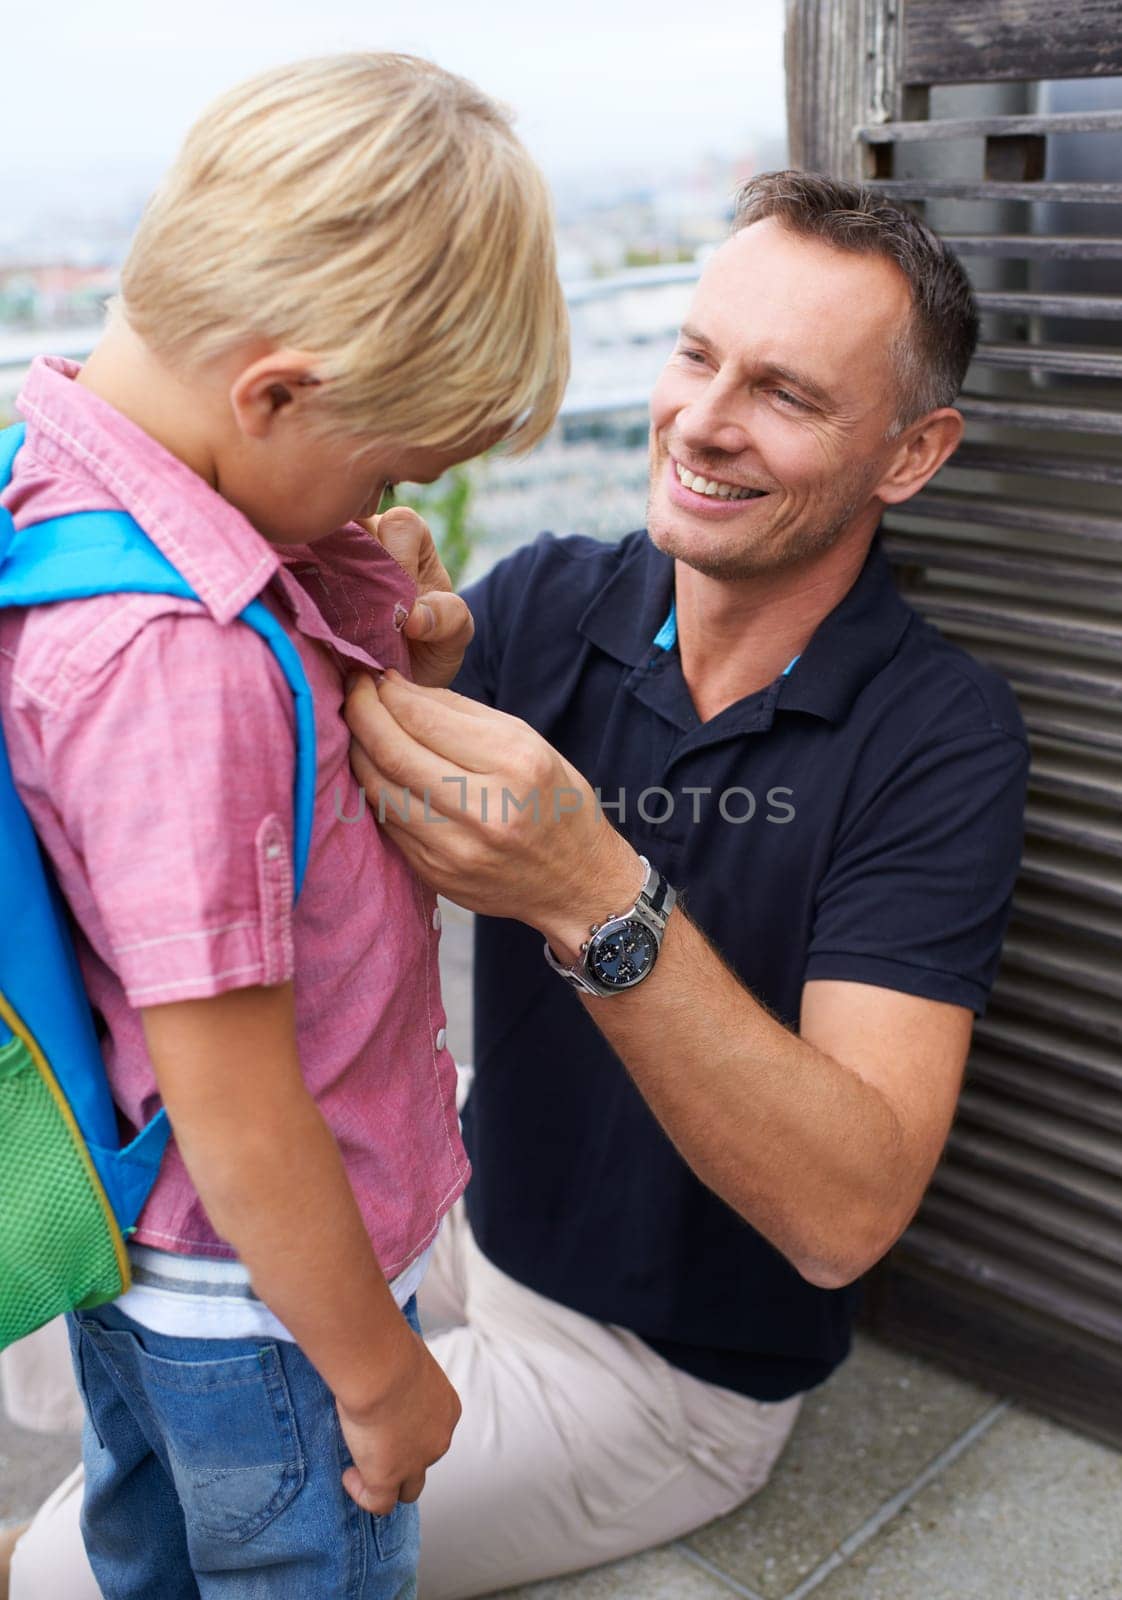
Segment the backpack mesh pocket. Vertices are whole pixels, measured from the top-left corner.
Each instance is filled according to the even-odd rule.
[[[0,1046],[0,1349],[64,1311],[101,1302],[125,1292],[119,1231],[82,1140],[52,1078],[41,1067],[27,1041],[16,1032]]]

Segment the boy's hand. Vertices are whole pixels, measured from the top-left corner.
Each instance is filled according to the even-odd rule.
[[[452,592],[450,580],[438,554],[429,527],[413,509],[399,505],[381,515],[364,520],[363,525],[415,580],[419,594],[402,629],[408,642],[414,682],[433,687],[446,687],[455,677],[474,632],[474,623],[465,601]]]
[[[178,1148],[214,1227],[248,1268],[254,1290],[283,1322],[336,1397],[340,1422],[356,1465],[343,1476],[344,1487],[360,1505],[382,1513],[419,1495],[427,1467],[446,1452],[461,1409],[455,1391],[395,1303],[372,1248],[332,1131],[305,1086],[297,1047],[293,984],[235,990],[213,997],[150,1007],[141,1012],[148,1049]]]
[[[427,1468],[446,1453],[462,1410],[458,1395],[424,1343],[405,1325],[408,1340],[383,1392],[359,1411],[336,1401],[342,1431],[355,1463],[343,1472],[344,1489],[361,1508],[377,1515],[387,1515],[399,1501],[414,1502],[423,1490]]]

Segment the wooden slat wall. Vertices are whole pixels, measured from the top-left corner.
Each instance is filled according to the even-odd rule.
[[[905,595],[949,636],[996,665],[1017,688],[1034,750],[1024,863],[1002,969],[988,1017],[978,1024],[966,1088],[946,1155],[918,1218],[869,1286],[866,1318],[879,1333],[925,1351],[1116,1443],[1122,1443],[1122,494],[1122,268],[1097,264],[1122,262],[1122,81],[1113,101],[1055,112],[1028,79],[1122,76],[1122,0],[1087,0],[1069,8],[1044,0],[901,0],[866,0],[862,28],[851,30],[843,71],[853,125],[847,143],[836,103],[827,124],[804,94],[792,101],[792,148],[803,165],[864,177],[891,198],[918,208],[959,251],[978,289],[984,332],[962,399],[968,442],[930,488],[886,519],[886,541]],[[790,0],[788,58],[804,86],[817,80],[802,51],[815,48],[806,20],[816,0]],[[866,54],[879,12],[892,55],[875,74]],[[1025,87],[942,91],[937,86],[1013,81]],[[1116,159],[1105,167],[1093,152],[1106,139]],[[817,23],[830,20],[836,0],[824,0]],[[833,37],[828,55],[835,63],[846,41]]]
[[[1058,79],[1122,73],[1122,41],[1115,0],[1009,0],[1000,4],[987,4],[987,0],[904,0],[902,79],[905,83],[927,85],[1002,80]]]

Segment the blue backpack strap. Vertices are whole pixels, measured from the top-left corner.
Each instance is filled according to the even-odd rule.
[[[0,489],[7,486],[11,478],[12,466],[16,455],[23,442],[25,431],[24,424],[19,424],[0,431]],[[4,507],[0,506],[0,563],[2,563],[15,531],[11,516]]]
[[[313,698],[297,650],[277,620],[259,599],[255,599],[239,613],[241,619],[258,633],[269,645],[292,691],[296,724],[297,759],[294,789],[294,861],[295,895],[299,895],[305,876],[311,837],[316,786],[316,736]]]
[[[19,423],[0,430],[0,487],[6,487],[12,475],[12,467],[16,455],[23,444],[26,431],[25,424]]]

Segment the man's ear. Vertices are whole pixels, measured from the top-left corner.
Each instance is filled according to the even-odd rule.
[[[885,505],[903,503],[921,490],[954,452],[962,438],[964,423],[961,413],[954,408],[946,407],[934,411],[919,419],[903,431],[896,443],[896,448],[887,472],[873,492]]]
[[[301,414],[309,398],[321,381],[317,374],[320,362],[310,353],[282,347],[250,362],[237,373],[230,386],[229,401],[235,421],[242,434],[251,439],[264,439],[282,422],[286,423]]]

